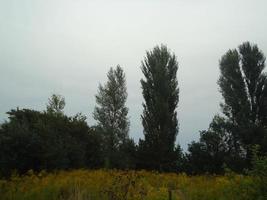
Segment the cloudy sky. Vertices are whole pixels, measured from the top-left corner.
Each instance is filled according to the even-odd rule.
[[[214,114],[220,113],[219,104],[222,100],[216,82],[219,76],[218,63],[221,56],[230,48],[234,48],[244,41],[250,41],[257,44],[262,51],[267,55],[267,16],[266,12],[267,0],[108,0],[104,1],[96,0],[0,0],[0,123],[7,119],[6,111],[17,107],[44,110],[49,96],[54,93],[65,95],[66,103],[65,113],[72,115],[80,111],[87,116],[90,126],[95,123],[92,116],[98,84],[105,82],[108,69],[119,64],[124,68],[127,77],[129,114],[131,123],[130,136],[136,140],[143,135],[140,117],[142,110],[142,99],[140,81],[142,74],[140,68],[140,64],[145,55],[146,50],[151,50],[155,45],[166,44],[170,50],[176,54],[179,62],[178,76],[180,91],[180,100],[178,109],[180,129],[177,141],[185,150],[188,143],[199,138],[199,131],[207,128]]]

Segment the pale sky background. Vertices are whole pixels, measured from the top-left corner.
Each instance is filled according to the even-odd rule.
[[[69,116],[81,112],[87,116],[89,126],[95,123],[92,117],[98,85],[105,82],[108,69],[119,64],[124,68],[127,77],[129,114],[131,125],[130,136],[137,140],[143,136],[140,115],[142,111],[142,100],[140,81],[142,74],[140,69],[141,61],[144,57],[146,50],[151,50],[155,45],[166,44],[170,50],[176,54],[179,62],[178,76],[180,91],[180,100],[178,110],[180,129],[177,141],[185,150],[188,143],[199,138],[199,130],[207,129],[212,118],[215,114],[220,112],[219,104],[222,100],[216,83],[219,76],[218,60],[229,48],[235,48],[244,41],[249,41],[257,44],[262,51],[267,55],[267,0],[108,0],[104,1],[76,0],[0,0],[0,123],[7,119],[6,111],[16,107],[40,110],[45,110],[48,97],[55,93],[65,96],[66,102],[65,111]]]

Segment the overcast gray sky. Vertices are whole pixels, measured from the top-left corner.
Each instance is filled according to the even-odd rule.
[[[141,61],[144,57],[146,50],[151,50],[155,45],[166,44],[177,56],[179,63],[178,75],[180,91],[180,100],[178,110],[180,129],[177,141],[185,149],[192,140],[197,140],[199,136],[198,131],[207,128],[214,114],[220,112],[219,105],[221,98],[216,82],[219,75],[218,62],[221,56],[230,48],[235,48],[244,41],[250,41],[257,44],[262,51],[267,55],[267,0],[261,0],[108,0],[104,1],[76,0],[0,0],[0,121],[4,121],[7,117],[4,112],[17,107],[44,110],[49,96],[54,93],[65,95],[66,103],[65,113],[72,115],[80,111],[87,116],[89,125],[95,124],[92,115],[95,104],[95,96],[99,83],[105,82],[108,69],[119,64],[124,68],[127,77],[129,114],[131,123],[130,136],[136,140],[143,135],[140,117],[142,110],[142,99],[140,81],[142,74],[140,68]]]

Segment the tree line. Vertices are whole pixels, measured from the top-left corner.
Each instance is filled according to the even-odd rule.
[[[42,111],[27,109],[13,109],[7,112],[9,119],[0,125],[0,175],[9,176],[14,170],[20,173],[24,173],[30,169],[37,171],[44,170],[73,169],[78,168],[141,169],[174,172],[185,172],[190,174],[213,173],[224,173],[226,169],[241,173],[250,168],[253,160],[253,148],[257,145],[260,155],[267,154],[267,76],[264,71],[265,65],[265,56],[257,45],[245,42],[236,49],[229,50],[221,58],[219,62],[220,74],[218,85],[224,101],[220,105],[222,113],[215,115],[207,130],[200,131],[200,139],[189,144],[187,152],[183,152],[180,146],[175,143],[179,128],[177,114],[179,99],[179,89],[177,76],[178,66],[177,56],[164,45],[154,47],[151,51],[147,51],[144,59],[141,63],[141,69],[144,75],[141,81],[142,94],[144,99],[143,104],[143,112],[141,116],[143,128],[144,139],[140,139],[137,144],[129,135],[130,122],[128,117],[126,76],[123,70],[119,65],[109,70],[106,83],[99,85],[98,92],[95,97],[96,103],[93,116],[97,123],[93,126],[88,126],[85,116],[79,113],[74,116],[68,116],[64,113],[65,101],[63,96],[54,94],[49,98],[46,110]]]

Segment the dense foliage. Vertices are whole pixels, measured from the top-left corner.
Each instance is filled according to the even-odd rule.
[[[239,172],[244,172],[244,168],[252,168],[252,148],[255,144],[259,146],[259,151],[263,154],[267,154],[267,76],[264,71],[265,65],[265,58],[262,52],[258,49],[257,45],[253,45],[248,42],[244,42],[238,49],[230,50],[220,59],[220,70],[221,74],[218,83],[224,101],[221,105],[223,116],[215,116],[208,130],[201,132],[200,141],[189,144],[189,153],[188,157],[191,167],[191,172],[210,172],[215,173],[224,172],[223,168],[226,167]]]
[[[68,117],[62,114],[46,112],[42,112],[26,109],[18,109],[9,111],[9,121],[2,124],[0,138],[0,166],[1,174],[6,176],[9,175],[12,170],[16,170],[20,173],[24,173],[30,169],[37,171],[44,169],[47,170],[92,167],[98,167],[101,163],[101,147],[100,142],[101,138],[91,129],[89,128],[82,115],[77,115],[73,117]]]
[[[141,68],[145,78],[141,80],[142,91],[145,102],[143,104],[143,109],[142,122],[144,130],[144,140],[140,140],[139,145],[139,167],[149,169],[154,169],[162,171],[172,171],[177,169],[177,161],[178,155],[175,148],[175,143],[178,130],[177,109],[179,97],[179,93],[177,77],[178,63],[175,55],[170,53],[166,46],[160,46],[162,47],[157,46],[151,51],[147,52]]]
[[[252,145],[259,144],[262,151],[266,151],[266,142],[267,134],[262,129],[266,127],[267,123],[267,106],[266,102],[267,94],[267,76],[263,71],[265,67],[265,58],[262,52],[258,49],[257,45],[252,45],[247,42],[239,46],[238,50],[229,50],[222,58],[220,62],[221,75],[218,83],[220,87],[224,102],[221,106],[224,114],[233,128],[232,133],[234,142],[240,144],[244,149],[248,150]]]

